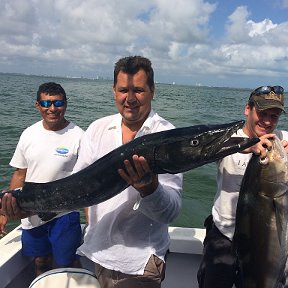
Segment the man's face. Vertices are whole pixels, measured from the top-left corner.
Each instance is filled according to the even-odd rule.
[[[117,84],[113,87],[114,97],[116,102],[116,106],[123,118],[123,124],[133,129],[139,130],[142,125],[148,116],[151,110],[151,102],[153,98],[154,93],[148,85],[147,80],[147,76],[144,70],[140,70],[135,74],[133,75],[120,72],[117,77]]]
[[[64,117],[67,105],[67,103],[60,107],[55,107],[54,103],[49,107],[46,108],[41,106],[39,102],[36,102],[36,107],[39,111],[43,119],[43,124],[45,129],[50,130],[55,130],[53,131],[64,129],[63,125],[65,121]],[[64,99],[63,95],[51,95],[43,93],[41,93],[40,96],[40,100],[48,100],[52,101],[59,100],[64,100]]]
[[[254,136],[260,137],[266,134],[273,133],[278,123],[279,118],[282,112],[282,110],[277,108],[272,108],[260,111],[256,110],[255,106],[251,108],[247,105],[246,105],[244,113],[247,117],[246,122],[246,126],[249,138],[250,137],[256,137]]]

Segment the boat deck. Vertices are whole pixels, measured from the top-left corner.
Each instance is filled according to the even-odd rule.
[[[166,275],[162,285],[163,288],[198,288],[196,277],[201,258],[202,248],[202,244],[205,234],[205,230],[201,229],[169,227],[169,233],[171,238],[170,253],[168,254],[167,261]],[[1,278],[0,288],[27,288],[34,278],[33,267],[30,259],[22,257],[21,252],[21,243],[20,239],[21,231],[20,227],[18,227],[0,240],[0,280]],[[81,258],[83,267],[94,272],[94,264],[86,258]]]

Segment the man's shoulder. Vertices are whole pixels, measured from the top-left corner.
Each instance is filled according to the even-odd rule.
[[[99,118],[95,120],[89,125],[87,130],[90,130],[95,128],[96,127],[102,127],[102,128],[107,126],[111,126],[115,125],[112,123],[116,123],[117,119],[121,116],[118,116],[121,114],[112,114],[114,115],[110,115]]]
[[[33,131],[38,130],[42,128],[42,120],[39,121],[29,126],[23,130],[22,134],[31,133]]]
[[[71,129],[74,133],[80,134],[83,134],[84,132],[84,130],[79,126],[72,122],[70,122],[68,126],[70,130]]]
[[[153,124],[154,122],[153,126],[158,128],[157,129],[158,131],[165,130],[174,129],[175,127],[171,122],[162,117],[158,114],[155,112],[154,112],[151,117]]]

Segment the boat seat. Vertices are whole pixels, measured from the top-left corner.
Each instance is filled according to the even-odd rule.
[[[56,268],[58,269],[53,269],[46,272],[40,275],[33,280],[29,287],[30,288],[76,288],[101,288],[101,287],[94,273],[88,270],[81,268]]]

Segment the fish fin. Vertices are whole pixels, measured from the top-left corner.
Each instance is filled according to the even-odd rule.
[[[288,224],[287,219],[287,212],[285,208],[288,205],[285,202],[287,201],[286,197],[280,197],[278,198],[274,198],[273,202],[275,210],[276,224],[278,236],[279,241],[280,245],[284,251],[287,251],[288,247],[287,241],[288,237],[287,232],[287,228]]]
[[[58,215],[57,213],[49,212],[47,213],[40,213],[38,214],[39,218],[43,221],[48,221],[52,219],[53,218]]]

